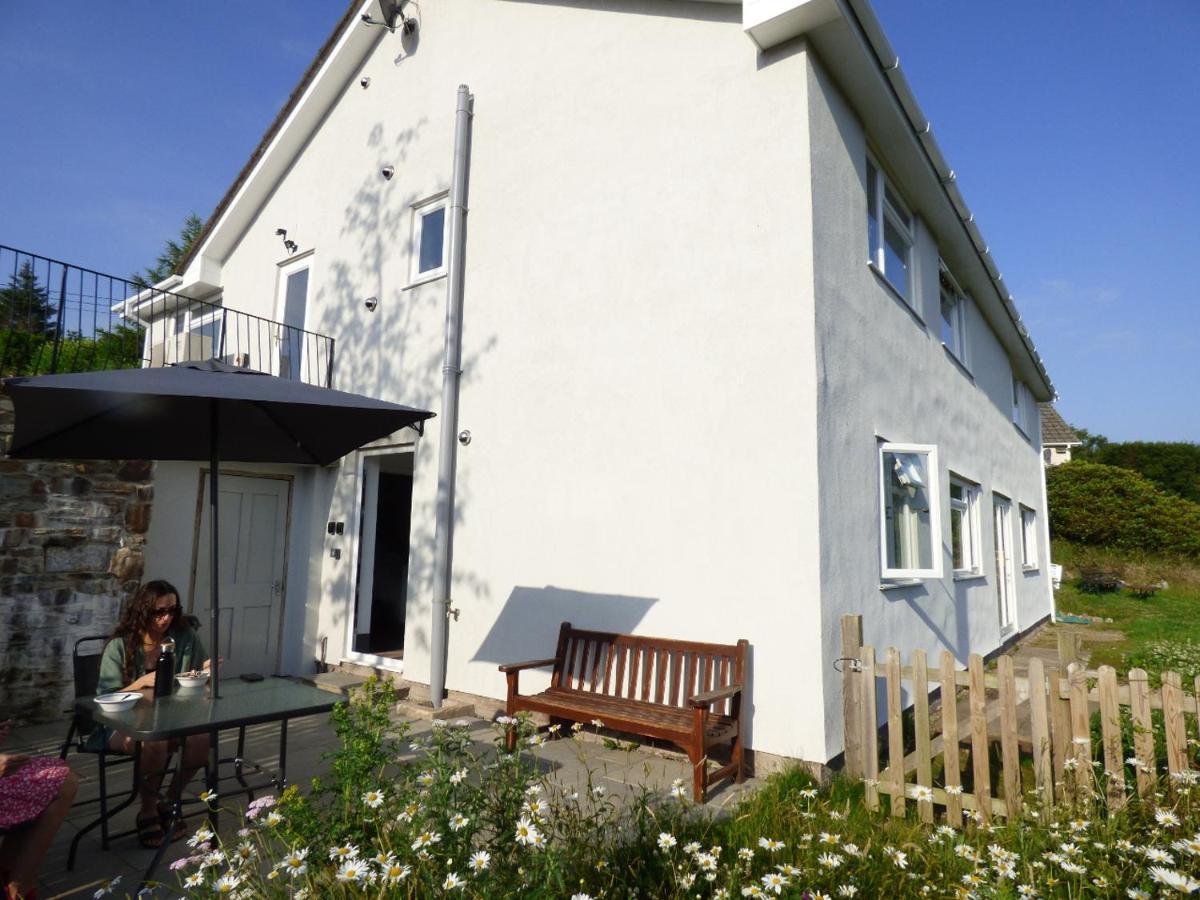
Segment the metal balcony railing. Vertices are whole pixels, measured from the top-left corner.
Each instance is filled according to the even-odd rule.
[[[0,375],[27,375],[155,366],[214,359],[322,387],[332,386],[334,338],[223,306],[150,287],[136,282],[0,245]]]

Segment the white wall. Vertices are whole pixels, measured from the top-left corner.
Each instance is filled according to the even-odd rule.
[[[399,36],[384,38],[223,265],[222,285],[227,304],[273,316],[280,227],[312,253],[310,329],[336,336],[336,386],[438,410],[445,280],[406,290],[412,203],[449,186],[455,87],[467,82],[476,96],[468,232],[461,423],[475,438],[460,454],[452,604],[462,612],[451,627],[448,687],[493,696],[503,695],[502,662],[547,655],[561,620],[677,637],[753,644],[752,746],[769,752],[816,759],[822,752],[820,692],[795,689],[819,680],[813,337],[810,193],[803,47],[777,52],[765,66],[742,32],[736,6],[619,2],[610,8],[457,0],[424,7],[419,45],[405,52]],[[428,631],[438,426],[435,418],[417,448],[405,671],[414,681],[428,678]],[[354,560],[330,561],[324,542],[318,632],[345,634]],[[343,519],[354,528],[355,461],[345,461],[320,520]],[[373,315],[360,302],[370,294],[381,302]],[[391,182],[377,174],[388,163],[397,169]]]
[[[865,174],[868,139],[862,123],[817,60],[809,71],[810,129],[812,133],[819,439],[822,624],[826,758],[842,751],[840,677],[830,663],[840,655],[839,615],[862,612],[866,643],[936,653],[949,648],[962,664],[969,652],[987,653],[1000,645],[991,519],[993,490],[1013,500],[1011,541],[1016,555],[1017,630],[1027,629],[1049,613],[1048,550],[1041,546],[1042,567],[1032,574],[1020,571],[1019,503],[1044,516],[1039,433],[1024,437],[1011,422],[1011,368],[1004,351],[975,306],[970,307],[967,323],[970,373],[961,369],[941,344],[937,242],[917,216],[915,312],[889,291],[868,267]],[[878,435],[894,442],[934,444],[938,447],[943,566],[947,577],[881,591]],[[984,578],[957,581],[951,576],[948,486],[950,470],[980,484]],[[886,169],[888,147],[871,146]]]
[[[251,463],[230,463],[221,465],[221,475],[271,474],[288,476],[292,482],[290,521],[283,601],[283,627],[279,661],[280,673],[295,674],[312,671],[312,661],[318,653],[319,630],[316,612],[321,595],[319,578],[322,565],[325,518],[333,476],[331,470],[296,466],[273,466]],[[155,472],[153,505],[145,552],[145,579],[165,578],[181,591],[181,601],[189,612],[195,607],[192,595],[192,565],[200,505],[208,506],[207,486],[201,495],[201,472],[209,467],[195,462],[157,462]],[[208,567],[208,560],[197,560],[197,566]]]

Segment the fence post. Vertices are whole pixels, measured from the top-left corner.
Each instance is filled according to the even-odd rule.
[[[970,654],[968,660],[971,743],[973,774],[973,791],[977,806],[978,821],[985,823],[990,821],[992,812],[986,705],[986,688],[982,657],[978,654]]]
[[[846,775],[857,780],[863,778],[863,766],[862,757],[864,738],[862,733],[861,690],[858,683],[861,676],[852,660],[859,660],[862,644],[862,615],[846,614],[841,616],[841,648],[843,681],[842,694],[844,721],[844,761]]]
[[[1054,797],[1052,759],[1047,702],[1047,688],[1042,660],[1034,656],[1030,660],[1027,674],[1035,780],[1041,807],[1046,811],[1052,807]]]
[[[917,756],[916,763],[917,783],[928,788],[932,788],[932,771],[930,727],[929,723],[928,680],[927,656],[924,650],[918,649],[912,653],[911,661],[913,674],[912,685],[914,708],[915,742]],[[931,823],[935,820],[932,798],[925,800],[919,800],[917,804],[920,817],[925,823]]]
[[[1134,755],[1137,760],[1136,771],[1136,780],[1139,797],[1152,802],[1154,791],[1154,777],[1157,767],[1149,686],[1147,673],[1143,669],[1133,668],[1128,671],[1133,729]]]
[[[948,824],[954,827],[962,827],[962,783],[961,779],[955,661],[951,652],[943,650],[940,659],[941,705],[944,770],[944,779],[947,797],[946,810]]]
[[[998,664],[1000,711],[1000,729],[1002,760],[1002,770],[1007,818],[1013,820],[1020,816],[1023,804],[1016,708],[1016,689],[1012,657],[1006,654],[999,657]]]
[[[904,749],[901,694],[901,668],[899,651],[893,647],[889,647],[886,654],[887,704],[887,726],[889,761],[889,767],[893,786],[890,805],[891,815],[895,817],[904,817],[906,804],[905,795]]]
[[[1083,665],[1072,662],[1068,668],[1072,746],[1072,756],[1076,764],[1075,775],[1076,799],[1087,803],[1090,799],[1093,790],[1088,782],[1095,782],[1091,764],[1092,759],[1090,731],[1090,716],[1086,675]]]
[[[1068,670],[1071,663],[1081,662],[1080,658],[1081,644],[1081,635],[1077,632],[1063,630],[1061,628],[1057,630],[1057,649],[1060,665],[1064,671]]]
[[[1069,700],[1063,697],[1063,684],[1066,671],[1051,667],[1047,676],[1048,683],[1051,736],[1052,763],[1054,780],[1060,791],[1065,789],[1065,760],[1071,757],[1071,740],[1069,706]]]
[[[1168,762],[1168,771],[1172,776],[1187,768],[1186,753],[1186,737],[1182,705],[1181,677],[1176,672],[1164,672],[1161,677],[1162,685],[1161,691]]]
[[[864,781],[864,797],[867,808],[871,810],[879,810],[878,781],[878,722],[876,702],[876,664],[874,646],[864,646],[861,651],[863,668],[860,681],[862,696],[862,718]]]
[[[1125,792],[1124,763],[1122,750],[1121,729],[1116,673],[1113,667],[1105,665],[1098,669],[1098,683],[1105,773],[1107,778],[1106,796],[1110,809],[1115,810],[1125,806]]]

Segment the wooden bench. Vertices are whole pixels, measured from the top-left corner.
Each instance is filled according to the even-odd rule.
[[[693,768],[693,797],[697,803],[705,802],[708,784],[732,775],[738,784],[743,780],[742,699],[746,671],[748,642],[740,639],[734,646],[576,629],[564,621],[561,626],[555,657],[499,666],[507,678],[507,712],[510,717],[521,711],[544,713],[555,719],[587,723],[598,718],[606,728],[672,742],[686,752]],[[521,695],[517,687],[520,670],[553,666],[550,688],[535,695]],[[710,748],[728,743],[730,748],[730,763],[709,774],[706,765]],[[510,725],[507,741],[509,751],[515,750],[516,732]]]

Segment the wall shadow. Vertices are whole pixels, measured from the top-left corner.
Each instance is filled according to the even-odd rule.
[[[658,599],[654,598],[592,593],[549,586],[540,588],[516,586],[509,595],[488,633],[476,650],[471,660],[501,664],[551,656],[554,652],[561,623],[566,621],[577,627],[623,633],[632,633]]]

